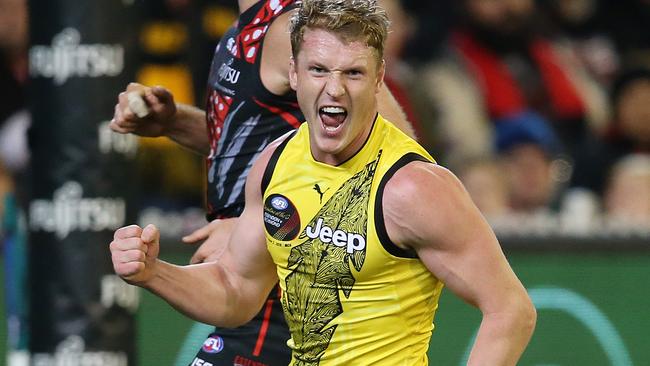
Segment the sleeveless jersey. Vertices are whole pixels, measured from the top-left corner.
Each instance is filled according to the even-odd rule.
[[[385,228],[381,202],[385,184],[397,169],[415,160],[434,162],[424,149],[379,115],[363,148],[343,164],[332,166],[315,161],[310,152],[308,124],[303,124],[294,135],[279,145],[270,160],[262,180],[267,247],[277,267],[284,311],[292,336],[288,343],[293,351],[291,365],[427,365],[427,351],[433,326],[433,319],[443,285],[423,264],[414,252],[401,249],[390,241]]]
[[[207,120],[210,145],[210,154],[207,160],[207,205],[208,219],[239,216],[244,207],[244,187],[246,178],[253,162],[266,145],[287,132],[298,127],[303,118],[297,103],[295,93],[278,96],[265,89],[260,77],[261,55],[266,33],[271,23],[280,15],[295,7],[295,0],[261,0],[241,14],[237,22],[222,38],[216,48],[212,62],[208,81]]]

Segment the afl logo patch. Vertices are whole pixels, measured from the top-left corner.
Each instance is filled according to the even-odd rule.
[[[223,340],[220,336],[214,335],[212,336],[211,336],[205,340],[202,346],[202,350],[207,353],[212,353],[210,354],[218,353],[222,351],[224,347],[224,342]]]
[[[288,208],[289,204],[287,199],[281,196],[277,196],[271,199],[271,206],[276,209],[282,211],[286,210]]]
[[[275,239],[282,241],[287,241],[292,240],[298,235],[300,228],[300,219],[297,211],[295,207],[288,198],[278,194],[273,194],[266,198],[264,205],[264,222],[267,232]]]

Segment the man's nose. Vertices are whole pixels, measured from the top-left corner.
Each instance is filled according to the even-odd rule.
[[[326,90],[327,94],[333,98],[337,98],[343,96],[346,92],[345,86],[340,73],[336,72],[332,72],[327,81]]]

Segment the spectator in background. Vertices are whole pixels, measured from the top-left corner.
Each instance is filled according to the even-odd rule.
[[[497,153],[496,157],[480,157],[462,163],[459,169],[459,177],[466,187],[470,195],[481,212],[490,219],[501,219],[514,214],[529,214],[548,211],[549,208],[556,208],[562,189],[562,181],[557,176],[556,161],[558,156],[559,142],[553,131],[544,120],[534,113],[523,113],[515,116],[497,121],[494,132],[494,148]]]
[[[436,108],[438,119],[436,128],[442,141],[443,163],[457,168],[460,162],[475,156],[494,155],[494,128],[499,121],[532,112],[544,119],[560,138],[566,153],[576,165],[572,184],[597,189],[589,186],[601,172],[593,168],[593,151],[599,148],[593,134],[604,129],[609,113],[605,93],[561,44],[546,37],[534,20],[538,10],[533,0],[463,0],[458,2],[460,20],[448,39],[448,54],[423,68],[421,81],[427,85],[427,96]]]
[[[409,43],[403,45],[405,56],[411,63],[425,63],[440,55],[444,41],[453,22],[453,17],[451,17],[451,1],[432,1],[410,0],[400,0],[402,7],[406,10],[409,15],[410,20],[417,24],[417,31],[412,36]]]
[[[411,65],[404,58],[405,48],[418,30],[417,20],[407,11],[402,0],[379,0],[378,4],[385,9],[391,21],[390,31],[387,38],[384,53],[384,59],[386,63],[386,71],[384,82],[402,108],[413,128],[418,140],[425,148],[432,145],[432,137],[425,134],[426,130],[422,128],[420,117],[416,112],[416,108],[413,104],[412,97],[417,81],[417,77]]]
[[[509,201],[508,183],[506,178],[503,173],[502,168],[498,160],[490,157],[483,157],[474,159],[463,163],[458,171],[458,175],[472,199],[480,211],[489,221],[506,216],[510,212]]]
[[[603,11],[602,0],[551,0],[540,2],[540,6],[548,16],[547,28],[561,40],[564,40],[573,51],[592,76],[603,86],[609,86],[619,71],[621,61],[615,41],[611,33],[606,27],[605,20],[609,18]]]
[[[15,81],[22,85],[27,80],[28,72],[27,56],[28,36],[28,29],[27,6],[26,0],[0,0],[0,48],[3,54],[2,58],[6,65],[10,74]],[[13,93],[3,94],[3,113],[5,105],[5,98],[16,98],[15,92]]]
[[[650,62],[650,16],[650,2],[647,0],[628,0],[606,1],[602,0],[602,10],[604,27],[611,35],[614,40],[616,47],[624,65],[628,65],[643,60]]]
[[[553,131],[543,119],[536,114],[528,112],[497,121],[495,125],[495,143],[507,187],[509,208],[516,213],[532,213],[538,210],[542,210],[555,206],[554,202],[558,198],[560,183],[554,176],[553,163],[558,153],[559,143]]]
[[[26,110],[24,88],[28,76],[27,55],[28,38],[27,33],[28,26],[26,0],[0,0],[0,94],[2,98],[0,105],[0,219],[3,212],[3,203],[5,195],[14,190],[14,181],[16,177],[26,166],[28,159],[28,152],[25,135],[30,122],[30,116]]]
[[[619,222],[650,225],[650,71],[649,67],[639,67],[623,72],[612,87],[612,99],[615,115],[609,131],[610,165],[609,174],[603,200],[605,212],[609,218]]]
[[[612,89],[612,101],[614,112],[614,118],[609,131],[609,140],[615,158],[634,152],[650,154],[650,67],[640,67],[624,72],[616,81]]]
[[[618,161],[613,167],[604,197],[604,202],[605,212],[608,218],[618,222],[622,222],[632,225],[642,225],[646,227],[650,226],[650,155],[646,154],[631,154]]]

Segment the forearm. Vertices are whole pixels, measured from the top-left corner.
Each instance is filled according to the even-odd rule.
[[[255,313],[260,308],[248,309],[249,305],[239,300],[245,298],[238,292],[239,288],[232,283],[233,279],[228,276],[225,268],[217,262],[185,266],[179,266],[158,260],[156,264],[155,275],[142,286],[166,301],[177,310],[187,316],[197,321],[223,327],[234,327],[246,323]]]
[[[388,120],[409,136],[415,139],[417,138],[414,130],[407,118],[405,113],[402,108],[385,85],[385,83],[380,90],[377,98],[379,113]]]
[[[177,110],[175,115],[169,126],[165,132],[165,135],[182,146],[202,155],[207,156],[210,150],[207,128],[204,111],[196,107],[184,104],[177,104]]]
[[[497,366],[503,366],[516,365],[531,337],[535,326],[536,315],[534,309],[525,306],[518,309],[510,309],[494,313],[484,314],[483,319],[468,361],[468,366],[480,366],[484,365]]]

